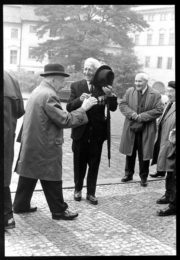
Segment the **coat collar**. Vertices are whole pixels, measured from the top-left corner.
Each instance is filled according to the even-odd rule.
[[[51,84],[46,81],[43,80],[40,84],[40,86],[45,87],[47,87],[52,90],[57,94],[57,93],[55,89]]]
[[[175,102],[174,102],[169,110],[165,116],[164,116],[166,109],[168,105],[168,102],[164,109],[163,113],[159,120],[159,123],[157,124],[160,124],[162,120],[166,121],[169,116],[173,113],[175,112],[175,107],[176,109],[175,104]]]

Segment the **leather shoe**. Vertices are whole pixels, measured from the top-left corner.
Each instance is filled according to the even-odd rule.
[[[97,205],[98,203],[98,201],[96,197],[92,195],[87,194],[86,199],[89,200],[90,203],[94,205]]]
[[[176,210],[174,209],[170,209],[169,207],[163,210],[158,210],[157,213],[158,216],[163,216],[176,215]]]
[[[14,218],[10,218],[7,222],[6,224],[5,222],[5,230],[10,229],[11,229],[15,228],[15,223]]]
[[[82,197],[82,193],[80,190],[79,192],[75,191],[74,194],[74,200],[77,201],[81,201]]]
[[[155,202],[158,204],[168,204],[170,202],[168,198],[164,195],[163,196]]]
[[[30,207],[29,209],[25,210],[17,210],[13,209],[13,212],[16,214],[31,213],[37,211],[37,207]]]
[[[160,177],[165,177],[166,172],[162,172],[158,171],[154,174],[150,174],[150,176],[155,178]]]
[[[65,212],[59,213],[52,213],[52,219],[58,220],[62,220],[60,219],[65,220],[72,220],[79,215],[77,214],[79,213],[74,213],[68,210],[63,211]]]
[[[146,187],[148,184],[147,185],[147,180],[141,180],[140,184],[142,187]]]
[[[134,177],[128,176],[124,176],[121,180],[121,182],[126,182],[134,179],[132,178]]]

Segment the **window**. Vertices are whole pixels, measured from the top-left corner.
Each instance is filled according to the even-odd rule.
[[[35,25],[30,25],[29,30],[30,33],[35,33],[36,32],[36,28]]]
[[[175,45],[175,37],[174,32],[170,32],[169,35],[169,45]]]
[[[154,21],[154,16],[155,15],[152,14],[148,15],[148,21]]]
[[[48,57],[49,59],[53,59],[55,55],[55,51],[51,50],[49,50],[48,53]]]
[[[167,20],[167,13],[162,13],[160,16],[160,20],[163,21]]]
[[[139,45],[139,38],[140,38],[138,34],[136,34],[135,37],[135,45]]]
[[[29,47],[29,54],[28,58],[31,59],[35,59],[35,55],[33,53],[34,47]]]
[[[174,13],[171,13],[171,20],[174,20],[175,18],[175,17]]]
[[[153,34],[149,33],[147,35],[147,45],[152,45],[152,35]]]
[[[172,69],[172,57],[168,57],[167,62],[167,69]]]
[[[162,68],[162,57],[158,57],[157,64],[157,68]]]
[[[17,64],[17,50],[10,50],[10,64]]]
[[[16,28],[12,28],[11,31],[11,38],[13,39],[17,39],[18,37],[18,29]]]
[[[160,33],[159,36],[159,45],[164,45],[164,33]]]
[[[150,65],[150,56],[146,56],[145,59],[145,66],[147,69]]]

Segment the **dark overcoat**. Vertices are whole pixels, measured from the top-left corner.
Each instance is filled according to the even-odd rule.
[[[54,89],[47,82],[43,81],[32,93],[26,106],[26,112],[24,116],[23,126],[21,140],[21,145],[20,154],[15,171],[22,176],[37,179],[51,181],[58,181],[62,180],[62,155],[63,133],[63,128],[69,128],[84,124],[88,122],[88,119],[85,111],[81,108],[78,109],[70,113],[63,111],[61,105],[59,97]]]
[[[156,123],[156,119],[161,116],[163,110],[163,106],[160,93],[155,90],[149,86],[148,86],[147,90],[147,94],[145,103],[144,110],[141,114],[141,122],[144,122],[144,126],[142,134],[143,154],[143,160],[149,160],[152,158],[153,154],[154,142],[157,128]],[[125,117],[125,119],[121,138],[120,145],[120,152],[126,155],[131,156],[133,150],[135,137],[135,133],[130,129],[130,125],[132,114],[137,111],[138,107],[138,95],[137,91],[134,87],[130,87],[126,92],[123,98],[120,102],[119,106],[120,110]]]
[[[15,132],[17,121],[17,119],[21,117],[24,113],[24,106],[22,97],[19,86],[18,81],[5,71],[4,74],[4,186],[7,187],[10,185],[12,173],[12,167],[14,156],[14,144]]]
[[[169,140],[169,135],[170,131],[176,128],[176,111],[175,102],[174,102],[171,107],[169,111],[165,114],[166,108],[165,106],[164,111],[161,117],[158,122],[158,133],[156,137],[155,142],[153,156],[152,165],[157,163],[157,170],[160,171],[173,171],[171,165],[173,163],[172,160],[167,159],[173,155],[174,157],[174,161],[175,159],[175,145],[171,144]]]
[[[87,110],[87,114],[89,121],[87,125],[80,126],[72,129],[72,133],[71,135],[72,139],[77,140],[81,139],[87,127],[91,127],[91,131],[93,136],[93,138],[98,139],[96,138],[104,140],[107,139],[107,125],[105,112],[105,108],[106,104],[98,104],[94,106],[88,111]],[[82,102],[79,97],[84,93],[90,93],[88,87],[87,82],[84,78],[83,80],[75,82],[71,84],[71,93],[66,107],[69,112],[81,106]],[[108,96],[107,101],[109,105],[109,110],[114,112],[117,108],[117,98],[115,97],[109,97]],[[103,91],[99,91],[95,89],[94,93],[93,91],[93,96],[98,97],[102,95],[103,97],[104,93]]]

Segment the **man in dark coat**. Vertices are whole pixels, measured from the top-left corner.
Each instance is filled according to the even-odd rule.
[[[15,222],[13,217],[12,204],[10,189],[10,186],[12,174],[12,167],[14,155],[14,144],[15,132],[17,121],[17,119],[21,117],[24,113],[24,106],[23,101],[18,82],[15,78],[6,71],[4,71],[4,221],[5,229],[15,228]]]
[[[71,136],[73,140],[72,145],[73,156],[74,170],[74,181],[75,185],[74,198],[75,200],[80,201],[82,197],[82,193],[83,183],[85,177],[87,166],[89,166],[87,176],[87,194],[86,198],[91,204],[98,205],[98,200],[95,195],[98,172],[101,156],[103,143],[107,138],[107,122],[105,118],[105,104],[104,99],[105,97],[109,105],[109,110],[115,111],[117,107],[117,99],[114,99],[114,96],[112,92],[112,86],[108,85],[107,87],[105,86],[100,89],[96,88],[93,84],[94,77],[97,70],[102,68],[108,68],[108,66],[101,67],[101,65],[99,61],[93,58],[89,58],[85,60],[83,72],[85,79],[72,83],[71,88],[71,94],[66,107],[69,112],[80,107],[84,99],[90,95],[95,96],[99,99],[99,103],[90,109],[87,114],[89,120],[88,124],[72,129],[72,133]]]
[[[14,213],[22,213],[33,212],[37,210],[37,207],[31,207],[30,204],[31,198],[38,179],[40,180],[49,208],[52,214],[52,218],[58,220],[62,219],[67,220],[73,219],[79,215],[68,210],[68,206],[66,202],[64,202],[62,190],[62,157],[63,129],[66,128],[76,127],[88,122],[86,111],[97,103],[97,99],[93,97],[84,100],[80,108],[70,113],[62,110],[59,91],[63,88],[64,77],[70,76],[64,72],[64,67],[59,64],[47,64],[44,69],[45,70],[43,74],[41,74],[44,78],[40,84],[32,93],[27,103],[23,123],[20,152],[15,171],[20,175],[13,205],[14,209]]]
[[[135,87],[128,88],[119,106],[120,110],[125,117],[125,119],[120,145],[120,152],[126,155],[125,174],[121,181],[126,182],[132,180],[134,172],[136,156],[136,152],[138,151],[139,163],[139,173],[141,181],[140,183],[143,187],[147,186],[147,180],[149,172],[149,162],[153,155],[154,142],[156,134],[156,119],[162,114],[163,110],[163,106],[160,93],[154,89],[148,86],[148,75],[145,73],[138,73],[135,78]]]
[[[169,135],[171,135],[175,137],[176,119],[175,95],[175,82],[171,80],[168,84],[167,90],[167,94],[169,98],[169,101],[163,112],[163,113],[158,123],[158,133],[157,137],[155,141],[153,156],[152,165],[157,163],[157,170],[161,172],[163,171],[167,173],[165,181],[165,185],[166,189],[165,193],[161,198],[157,200],[157,204],[168,204],[174,197],[175,169],[175,141],[173,145],[173,143],[170,137],[170,141],[169,139]],[[176,211],[172,210],[172,213]]]

